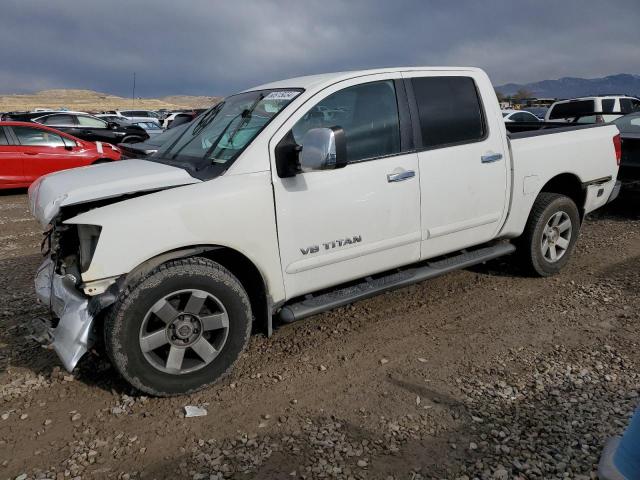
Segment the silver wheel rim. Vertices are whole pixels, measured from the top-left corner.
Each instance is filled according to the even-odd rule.
[[[139,336],[139,345],[147,361],[155,368],[163,372],[178,375],[193,372],[210,364],[218,355],[227,341],[229,326],[228,314],[222,302],[211,293],[196,289],[187,289],[174,292],[157,301],[147,312],[141,326]]]
[[[559,211],[551,216],[544,228],[541,243],[541,249],[543,257],[550,263],[554,263],[558,261],[565,255],[570,244],[572,232],[572,224],[569,215],[563,211]]]

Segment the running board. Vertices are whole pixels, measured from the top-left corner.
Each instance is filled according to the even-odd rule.
[[[465,268],[494,259],[498,257],[512,253],[516,248],[510,243],[498,243],[498,244],[469,251],[464,251],[440,260],[434,260],[376,278],[368,277],[359,283],[317,295],[307,295],[302,300],[283,306],[278,315],[280,320],[285,323],[289,323],[332,309],[374,296],[382,292],[403,287],[456,270]]]

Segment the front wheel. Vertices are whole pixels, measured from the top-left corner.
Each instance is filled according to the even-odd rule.
[[[247,294],[233,274],[220,265],[205,258],[190,258],[170,262],[158,267],[138,283],[125,289],[105,320],[104,331],[107,352],[119,373],[132,385],[143,392],[157,396],[167,396],[190,393],[213,383],[228,373],[248,343],[252,320],[252,312]]]
[[[568,197],[560,194],[545,192],[541,192],[533,206],[523,234],[518,241],[521,258],[526,268],[533,274],[544,277],[553,275],[559,272],[568,262],[578,237],[580,226],[580,216],[575,202]]]

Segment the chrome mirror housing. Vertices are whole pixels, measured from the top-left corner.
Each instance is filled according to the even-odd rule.
[[[299,162],[301,172],[308,172],[320,170],[327,170],[341,168],[346,165],[346,144],[344,130],[339,127],[331,127],[329,128],[314,128],[307,131],[302,140],[302,149]]]

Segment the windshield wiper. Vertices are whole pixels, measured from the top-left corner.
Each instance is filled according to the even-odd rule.
[[[234,117],[227,125],[213,143],[211,147],[204,154],[203,158],[207,158],[217,147],[219,142],[220,142],[227,131],[233,123],[238,117],[241,117],[241,120],[231,134],[227,140],[228,145],[232,142],[234,137],[240,129],[245,123],[247,118],[251,118],[252,112],[256,108],[258,103],[264,98],[264,94],[260,94],[256,100],[252,103],[250,107],[245,109],[239,114]]]
[[[192,138],[185,143],[175,154],[171,155],[172,160],[176,158],[178,154],[194,140],[195,136],[211,122],[217,115],[221,109],[225,102],[223,101],[218,104],[214,107],[208,112],[203,115],[203,116],[194,127],[192,133]],[[186,133],[188,129],[177,137],[173,143],[167,148],[164,151],[168,153],[173,149]]]
[[[197,135],[203,129],[213,120],[224,104],[224,101],[218,104],[201,118],[195,126],[192,133],[193,136]]]
[[[229,137],[228,142],[230,144],[232,144],[233,139],[237,133],[246,123],[251,117],[253,112],[257,106],[258,103],[264,98],[265,94],[260,94],[259,96],[253,103],[249,108],[242,112],[242,121],[238,123],[238,126],[234,130]]]

